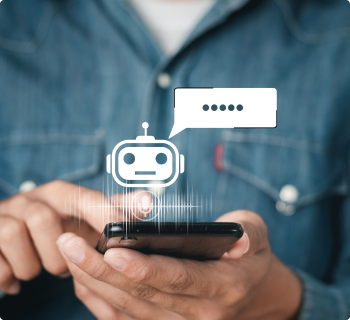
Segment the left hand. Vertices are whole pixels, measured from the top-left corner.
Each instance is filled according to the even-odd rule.
[[[247,320],[251,319],[288,320],[296,318],[301,301],[302,291],[299,279],[271,253],[266,226],[260,216],[252,212],[240,210],[229,213],[221,217],[218,222],[239,222],[243,227],[245,234],[231,249],[218,260],[210,261],[198,261],[187,259],[180,259],[158,255],[146,255],[133,250],[120,248],[109,249],[104,256],[97,252],[87,241],[71,233],[66,233],[59,238],[57,243],[66,260],[71,273],[74,278],[77,295],[99,319],[204,319],[217,320],[228,319]]]

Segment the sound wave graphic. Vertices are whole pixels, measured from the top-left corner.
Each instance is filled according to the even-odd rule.
[[[64,214],[70,216],[71,218],[79,221],[79,225],[86,222],[93,226],[97,230],[103,231],[104,226],[108,223],[118,221],[153,221],[154,223],[171,222],[192,222],[201,221],[201,217],[205,216],[207,219],[213,217],[212,197],[203,197],[196,192],[187,185],[185,193],[177,190],[169,192],[164,192],[160,189],[150,191],[144,190],[136,190],[136,192],[146,192],[153,198],[148,202],[153,204],[149,214],[145,215],[140,209],[140,205],[143,206],[142,201],[142,197],[135,200],[135,190],[132,188],[122,188],[118,186],[115,188],[113,182],[110,186],[107,182],[105,189],[103,186],[101,194],[100,192],[83,187],[79,187],[79,191],[75,194],[70,195],[65,202]]]

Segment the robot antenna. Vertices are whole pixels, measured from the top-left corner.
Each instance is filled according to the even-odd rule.
[[[144,127],[145,132],[145,136],[147,136],[147,129],[149,126],[150,125],[146,122],[145,122],[143,123],[142,124],[143,129]]]

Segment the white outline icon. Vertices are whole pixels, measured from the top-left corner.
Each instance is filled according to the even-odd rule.
[[[184,172],[184,156],[179,154],[178,150],[174,144],[166,140],[157,140],[152,136],[147,136],[148,123],[144,122],[142,125],[145,131],[145,136],[137,136],[136,140],[126,140],[122,141],[115,146],[111,154],[108,154],[106,160],[106,171],[112,174],[115,181],[120,185],[126,187],[165,187],[174,183],[177,179],[179,174]]]
[[[150,221],[154,219],[158,216],[158,212],[159,208],[160,205],[158,196],[154,193],[150,191],[146,191],[142,190],[138,192],[133,196],[131,205],[132,211],[133,216],[139,220],[146,221]],[[144,198],[148,198],[148,203],[144,205],[149,208],[143,211],[143,207],[144,203],[142,202]],[[135,209],[138,209],[143,215],[142,219],[136,214]],[[143,193],[146,195],[142,197],[141,203],[139,202],[140,194],[144,194]],[[152,200],[149,203],[149,199],[151,195]]]

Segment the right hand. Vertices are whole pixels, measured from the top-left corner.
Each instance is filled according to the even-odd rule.
[[[61,181],[54,181],[40,186],[29,192],[15,195],[0,202],[0,289],[8,294],[17,294],[20,290],[20,280],[28,281],[40,274],[42,266],[53,275],[63,276],[67,274],[68,268],[56,245],[57,238],[65,232],[74,232],[87,240],[94,246],[107,222],[120,220],[116,210],[103,210],[92,206],[109,204],[109,200],[101,192]],[[115,195],[112,199],[115,203],[121,200],[122,195]],[[108,211],[108,220],[100,213]]]

